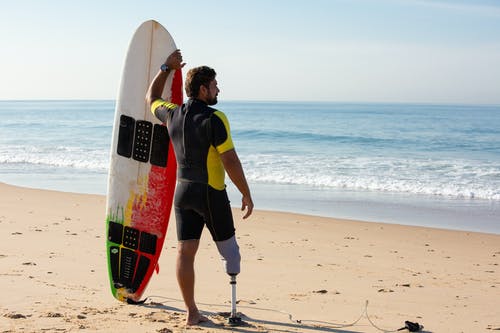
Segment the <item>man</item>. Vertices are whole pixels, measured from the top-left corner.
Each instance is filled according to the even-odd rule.
[[[179,49],[170,55],[162,66],[150,85],[146,98],[147,102],[155,116],[167,125],[168,132],[173,144],[178,166],[177,173],[178,182],[176,188],[174,203],[177,225],[178,251],[176,272],[179,285],[187,310],[187,325],[194,325],[209,320],[199,312],[194,299],[194,261],[203,227],[207,226],[222,258],[227,274],[234,276],[240,272],[240,252],[236,241],[233,219],[224,183],[225,171],[242,194],[242,211],[246,210],[243,219],[250,216],[254,206],[246,179],[239,159],[232,142],[228,121],[223,113],[210,107],[216,104],[219,91],[214,70],[205,66],[194,68],[187,73],[185,87],[189,100],[181,106],[169,103],[160,98],[170,71],[185,67]]]

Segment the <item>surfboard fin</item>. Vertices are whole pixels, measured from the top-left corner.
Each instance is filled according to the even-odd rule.
[[[159,274],[160,268],[158,262],[155,268],[156,275],[157,274]]]
[[[143,299],[145,300],[135,301],[129,298],[127,298],[127,303],[133,305],[140,305],[145,303],[148,298]]]

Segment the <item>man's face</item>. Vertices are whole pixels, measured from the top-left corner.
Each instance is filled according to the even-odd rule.
[[[217,98],[218,94],[220,91],[217,84],[218,84],[216,79],[215,79],[211,81],[208,86],[207,103],[209,105],[214,105],[218,103]]]

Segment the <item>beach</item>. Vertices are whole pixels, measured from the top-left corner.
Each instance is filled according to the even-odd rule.
[[[232,2],[222,6],[201,2],[122,2],[119,8],[103,1],[76,7],[73,2],[31,2],[29,11],[13,0],[2,7],[3,47],[0,105],[0,333],[35,332],[281,333],[500,332],[500,199],[500,1],[364,1],[325,1],[313,6],[305,2]],[[174,193],[175,179],[208,183],[206,221],[216,238],[223,240],[211,200],[225,193],[212,194],[212,188],[226,189],[241,254],[241,274],[229,276],[217,249],[231,262],[235,250],[231,242],[214,242],[207,228],[203,233],[196,258],[196,301],[202,316],[199,325],[187,326],[185,306],[179,286],[191,281],[176,279],[178,248],[191,248],[177,241],[174,203],[183,193]],[[150,110],[149,101],[160,96],[168,102],[169,115],[185,117],[178,127]],[[208,66],[218,74],[201,80],[207,91],[197,90],[199,66]],[[194,100],[211,105],[203,115],[185,106]],[[37,65],[30,67],[28,81],[23,74],[34,49]],[[242,192],[253,216],[243,220]],[[200,139],[209,150],[206,157],[195,147]],[[223,154],[234,148],[229,165]],[[199,38],[200,26],[211,38]]]
[[[243,320],[243,326],[230,327],[222,313],[230,311],[231,292],[228,277],[224,272],[215,247],[207,232],[203,236],[195,265],[197,274],[196,291],[198,306],[211,321],[197,327],[184,327],[185,314],[174,272],[176,250],[175,223],[171,223],[160,261],[159,274],[153,277],[144,295],[148,298],[144,305],[128,305],[116,301],[110,294],[105,249],[105,197],[101,195],[78,194],[25,188],[0,183],[0,264],[0,282],[2,286],[2,300],[0,304],[0,332],[326,332],[380,332],[371,323],[384,330],[395,330],[405,326],[406,320],[424,325],[423,332],[487,332],[500,330],[500,311],[497,303],[500,298],[500,235],[337,219],[268,211],[256,211],[250,219],[243,221],[238,210],[234,211],[238,240],[242,254],[242,272],[238,277],[237,292],[238,310]]]

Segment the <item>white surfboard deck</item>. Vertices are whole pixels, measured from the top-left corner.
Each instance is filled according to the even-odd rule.
[[[150,83],[169,54],[177,49],[174,40],[165,28],[156,21],[151,20],[141,24],[134,34],[130,43],[123,70],[116,106],[113,130],[106,209],[106,225],[108,266],[112,294],[121,301],[138,301],[142,294],[157,264],[167,230],[175,185],[175,158],[166,129],[153,115],[145,101],[146,93]],[[167,100],[177,104],[182,104],[182,74],[180,70],[169,75],[162,97]]]

